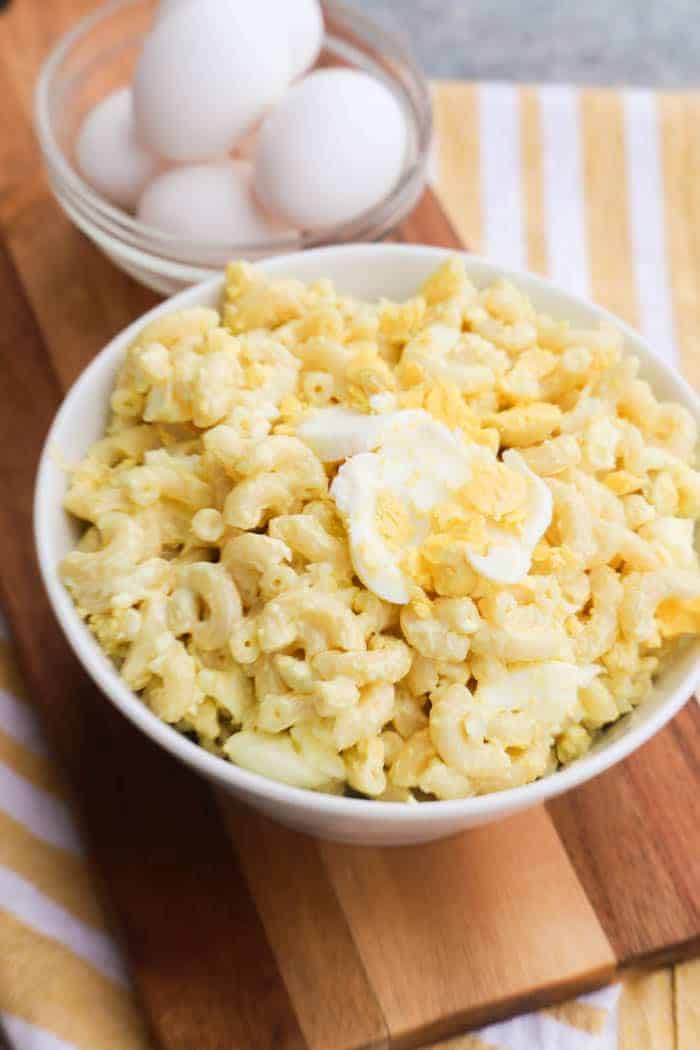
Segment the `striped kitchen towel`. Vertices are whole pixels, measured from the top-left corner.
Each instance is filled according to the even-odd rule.
[[[539,271],[570,291],[593,299],[641,330],[660,354],[679,363],[689,379],[698,385],[700,370],[696,341],[700,326],[700,300],[696,288],[700,250],[700,184],[695,177],[700,168],[700,95],[658,95],[646,90],[606,91],[555,85],[532,87],[493,83],[477,85],[452,83],[436,86],[434,97],[439,139],[437,186],[452,218],[470,249],[510,266]]]
[[[445,83],[434,86],[438,139],[434,176],[445,205],[468,247],[507,265],[541,271],[569,290],[595,299],[638,327],[666,359],[676,360],[691,380],[700,381],[700,358],[694,345],[700,328],[700,300],[696,292],[700,240],[700,96],[656,95],[648,91],[585,90],[562,86]],[[10,640],[5,630],[0,638],[0,1020],[5,1041],[15,1050],[142,1050],[149,1045],[144,1023],[130,991],[123,960],[73,820],[70,795],[52,761],[14,665]],[[673,1017],[673,976],[668,970],[625,986],[610,988],[562,1005],[497,1024],[441,1045],[441,1050],[605,1050],[692,1046],[697,1014],[688,1008]],[[700,1002],[700,967],[678,969],[686,1003]]]

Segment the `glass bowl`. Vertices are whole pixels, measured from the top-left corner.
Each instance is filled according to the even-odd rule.
[[[406,116],[408,143],[403,170],[394,188],[382,201],[352,221],[319,231],[295,233],[261,243],[208,242],[184,239],[143,224],[96,193],[83,179],[75,166],[74,145],[79,127],[88,111],[107,94],[129,83],[146,34],[150,29],[158,0],[111,0],[81,21],[57,43],[42,67],[35,94],[36,126],[52,192],[70,220],[120,268],[143,284],[167,295],[217,274],[231,258],[253,259],[336,243],[377,240],[387,235],[412,210],[424,187],[432,134],[430,97],[426,81],[403,44],[371,20],[336,0],[323,2],[326,30],[319,66],[343,65],[370,73],[381,80],[394,93]]]

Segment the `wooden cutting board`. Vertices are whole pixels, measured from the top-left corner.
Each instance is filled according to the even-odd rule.
[[[70,653],[48,608],[36,571],[31,538],[31,491],[41,442],[57,404],[75,375],[112,335],[156,300],[115,270],[65,219],[47,193],[28,122],[25,88],[50,38],[91,3],[69,0],[50,6],[27,0],[0,17],[0,93],[13,131],[0,144],[0,303],[0,362],[4,378],[0,419],[0,598],[12,622],[26,678],[53,745],[72,781],[92,853],[120,921],[135,983],[158,1045],[170,1050],[301,1048],[344,1050],[375,1046],[410,1047],[534,1005],[552,1002],[609,980],[621,966],[682,957],[700,949],[700,714],[693,704],[631,760],[549,806],[433,845],[387,850],[324,844],[282,829],[219,796],[138,733],[97,693]],[[458,247],[458,242],[435,196],[429,190],[399,234],[405,239]]]

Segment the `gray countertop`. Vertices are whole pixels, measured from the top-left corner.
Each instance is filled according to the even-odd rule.
[[[425,70],[431,77],[644,85],[674,88],[692,87],[700,84],[700,0],[352,0],[354,6],[362,8],[404,35]]]

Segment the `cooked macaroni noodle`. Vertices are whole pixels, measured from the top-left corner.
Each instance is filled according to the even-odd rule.
[[[681,635],[700,633],[700,570],[693,537],[700,510],[700,474],[695,472],[696,424],[685,407],[658,401],[613,329],[586,331],[539,314],[521,291],[503,281],[479,291],[457,257],[444,264],[408,302],[368,304],[341,297],[329,282],[274,281],[244,263],[229,266],[221,310],[194,308],[151,322],[128,350],[114,390],[108,431],[71,473],[66,508],[87,524],[82,539],[61,565],[63,581],[100,644],[152,711],[210,751],[265,776],[304,788],[397,801],[464,797],[525,784],[584,754],[599,731],[644,701],[662,661]]]

